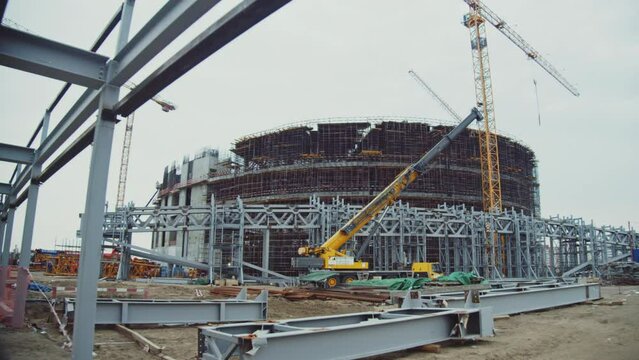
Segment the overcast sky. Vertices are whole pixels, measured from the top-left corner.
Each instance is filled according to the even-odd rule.
[[[127,200],[143,206],[154,191],[165,166],[207,146],[226,152],[237,137],[298,121],[330,117],[382,115],[425,117],[453,121],[406,73],[411,67],[463,116],[474,104],[474,87],[468,30],[460,24],[467,7],[462,0],[294,0],[166,88],[159,96],[176,104],[177,110],[167,114],[151,101],[136,112],[127,188]],[[598,1],[594,0],[485,0],[486,4],[504,19],[557,68],[581,91],[581,97],[574,97],[491,26],[487,30],[493,82],[497,129],[533,148],[539,162],[542,216],[577,216],[600,225],[639,227],[639,163],[637,159],[639,58],[639,2],[631,0]],[[81,48],[89,48],[122,1],[72,1],[10,0],[4,15],[35,34]],[[88,148],[40,188],[33,247],[52,248],[55,240],[74,237],[79,224],[78,214],[84,209],[90,153]],[[57,81],[0,66],[0,142],[24,146],[63,83]],[[139,82],[238,1],[222,1],[132,79]],[[111,162],[107,200],[115,204],[124,126],[122,122],[116,127]],[[163,5],[161,1],[139,0],[134,11],[132,36]],[[83,90],[75,85],[52,116],[52,129]],[[12,244],[20,243],[26,203],[17,210]],[[0,182],[7,182],[14,166],[0,162]],[[98,52],[112,58],[115,36]],[[537,109],[533,80],[537,80],[540,105]]]

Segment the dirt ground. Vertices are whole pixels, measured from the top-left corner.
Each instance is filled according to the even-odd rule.
[[[513,316],[495,321],[496,336],[465,344],[444,344],[439,354],[410,350],[370,358],[377,360],[404,359],[451,359],[455,358],[476,359],[639,359],[639,286],[602,287],[603,298],[610,300],[626,300],[624,305],[611,306],[584,304]],[[45,304],[29,303],[27,317],[32,328],[17,331],[0,327],[0,360],[63,359],[70,359],[70,352],[61,348],[64,338],[58,332]],[[378,306],[357,301],[319,300],[308,300],[292,302],[281,298],[269,297],[269,318],[273,320],[312,316],[376,310]],[[164,353],[177,360],[196,359],[197,326],[165,326],[134,329],[157,344],[165,347]],[[95,344],[96,359],[115,360],[158,359],[145,352],[128,338],[111,328],[98,327],[96,331]],[[99,287],[148,287],[151,298],[196,299],[195,289],[208,290],[207,286],[155,285],[132,282],[113,283],[101,283]],[[37,280],[55,286],[74,286],[75,279],[62,279],[37,276]],[[30,294],[34,299],[38,294]]]

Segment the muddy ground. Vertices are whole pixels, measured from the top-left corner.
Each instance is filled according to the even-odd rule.
[[[639,359],[639,286],[602,287],[603,297],[608,300],[626,300],[624,305],[611,306],[584,304],[513,316],[495,321],[496,336],[476,342],[463,344],[444,344],[440,353],[428,353],[418,350],[411,350],[370,358],[377,360],[404,359],[560,359]],[[0,328],[0,359],[26,360],[37,359],[70,359],[70,352],[61,348],[64,338],[57,330],[44,304],[28,304],[28,316],[31,328],[19,331]],[[356,301],[320,300],[308,300],[293,302],[281,298],[269,297],[269,318],[274,320],[301,317],[376,310],[379,306]],[[157,344],[165,347],[164,353],[177,360],[196,359],[197,327],[179,326],[158,327],[134,329]],[[125,336],[110,327],[96,329],[96,359],[121,360],[119,359],[158,359],[142,351],[140,347]],[[154,285],[131,282],[115,283],[101,283],[99,287],[148,287],[151,298],[198,299],[195,289],[205,290],[208,299],[208,286]],[[41,281],[54,286],[65,286],[74,285],[75,279],[66,278],[36,277]],[[34,299],[38,294],[30,294]]]

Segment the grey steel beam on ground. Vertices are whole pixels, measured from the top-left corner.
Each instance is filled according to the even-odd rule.
[[[31,164],[34,159],[34,149],[31,148],[13,145],[10,144],[0,143],[0,161],[10,162],[14,163],[23,164]]]
[[[245,291],[236,298],[227,300],[145,300],[123,299],[97,299],[96,306],[95,324],[197,324],[227,322],[258,321],[267,320],[268,294],[265,290],[253,300],[247,300]],[[65,319],[71,321],[74,315],[75,307],[75,299],[65,299]]]
[[[479,290],[479,302],[468,305],[478,307],[492,307],[493,315],[506,315],[522,313],[581,303],[587,301],[596,300],[601,298],[600,284],[585,284],[569,285],[555,284],[553,285],[538,285],[514,288],[486,290]],[[437,306],[454,308],[465,307],[466,301],[463,292],[430,295],[422,295],[421,300],[424,306],[431,307]]]
[[[95,89],[101,87],[104,83],[108,57],[40,37],[4,26],[0,26],[0,65],[9,67]]]
[[[297,359],[314,360],[337,359],[355,359],[398,351],[423,345],[449,340],[474,339],[493,335],[493,319],[489,308],[475,309],[398,309],[385,312],[368,312],[322,317],[295,319],[278,322],[260,323],[249,323],[211,327],[200,327],[198,337],[198,355],[200,359],[213,360],[227,359],[233,355],[239,355],[240,359],[266,360],[277,359]]]

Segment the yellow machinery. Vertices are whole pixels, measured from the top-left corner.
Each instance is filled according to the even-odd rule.
[[[422,274],[426,274],[429,279],[434,280],[443,275],[440,264],[436,262],[416,262],[412,263],[411,270],[416,275]]]
[[[465,119],[446,135],[431,149],[415,163],[408,166],[390,184],[324,243],[317,247],[306,246],[298,248],[298,254],[302,256],[314,256],[322,260],[321,268],[325,270],[350,271],[367,271],[368,263],[354,258],[339,249],[360,230],[369,223],[383,210],[388,206],[394,204],[403,190],[417,178],[426,171],[427,165],[438,155],[464,130],[475,120],[481,121],[483,117],[479,111],[474,107],[471,112]],[[430,266],[432,271],[434,263],[419,263],[425,266]],[[305,262],[300,260],[296,265]]]

